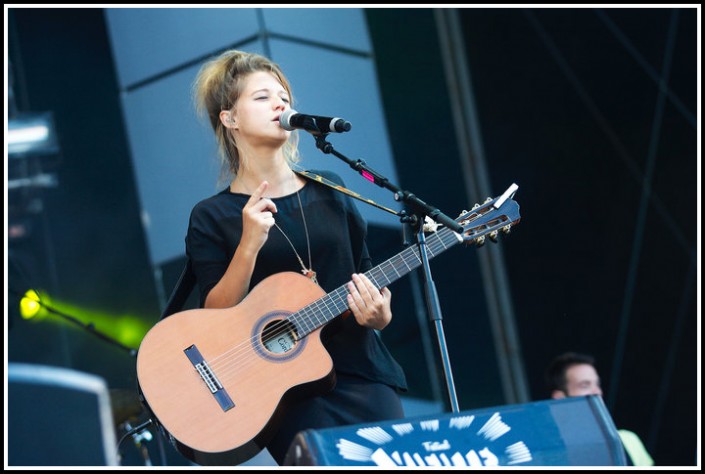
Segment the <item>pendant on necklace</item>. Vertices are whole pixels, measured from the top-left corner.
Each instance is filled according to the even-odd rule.
[[[316,276],[316,272],[310,269],[303,269],[301,270],[304,276],[311,279],[314,283],[318,284],[318,282]]]

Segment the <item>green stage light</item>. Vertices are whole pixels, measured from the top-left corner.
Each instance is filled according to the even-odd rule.
[[[39,294],[34,290],[29,290],[20,302],[20,313],[23,318],[37,320],[39,315],[43,321],[55,324],[69,324],[80,327],[105,339],[131,349],[137,348],[151,326],[143,318],[130,314],[116,315],[100,310],[92,309],[50,298],[43,293]],[[45,318],[48,313],[58,317]]]
[[[137,347],[150,327],[142,318],[131,314],[114,314],[101,309],[92,308],[57,300],[55,298],[49,312],[64,317],[56,322],[69,322],[102,334],[120,344],[133,348]]]

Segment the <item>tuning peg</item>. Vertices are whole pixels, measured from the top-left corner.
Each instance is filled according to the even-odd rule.
[[[502,230],[505,234],[509,234],[511,231],[511,224],[510,224],[503,227],[502,226]]]
[[[474,210],[480,207],[480,205],[481,204],[477,203],[472,207],[472,210]]]
[[[488,234],[488,236],[493,243],[497,243],[498,241],[498,232],[496,229]]]
[[[484,245],[486,240],[484,235],[479,237],[474,240],[475,243],[478,248]]]
[[[491,197],[487,197],[485,201],[484,200],[484,204],[491,202],[494,199]]]

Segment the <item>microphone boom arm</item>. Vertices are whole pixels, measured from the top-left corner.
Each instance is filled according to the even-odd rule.
[[[317,148],[326,154],[332,154],[348,164],[351,168],[359,173],[366,179],[383,188],[386,188],[394,193],[394,199],[404,203],[417,214],[429,217],[438,223],[458,233],[463,233],[463,228],[455,220],[444,214],[438,209],[424,202],[412,193],[402,190],[388,181],[388,179],[369,167],[364,160],[359,159],[353,160],[335,150],[331,143],[325,140],[326,134],[314,134]]]

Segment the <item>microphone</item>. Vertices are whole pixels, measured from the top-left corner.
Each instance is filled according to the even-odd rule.
[[[289,131],[296,129],[301,129],[316,134],[326,134],[331,132],[340,133],[349,131],[352,126],[350,122],[338,117],[326,117],[313,115],[301,114],[295,110],[289,109],[282,113],[279,120],[282,128]]]

